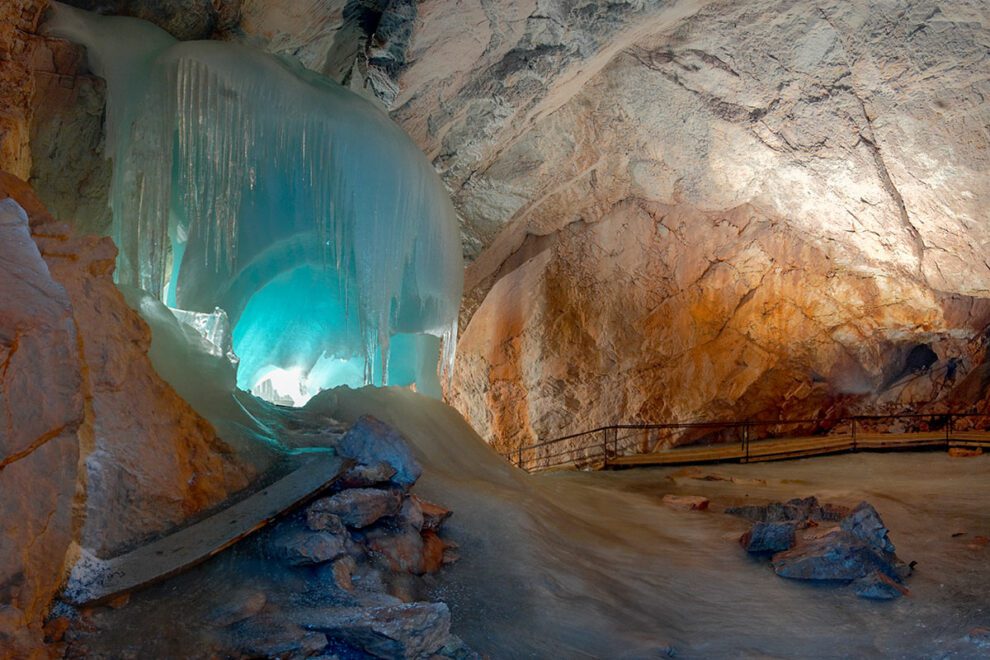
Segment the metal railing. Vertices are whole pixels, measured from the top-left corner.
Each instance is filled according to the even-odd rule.
[[[609,466],[611,460],[624,456],[739,444],[741,460],[749,460],[752,443],[772,439],[840,436],[851,438],[851,450],[858,450],[857,438],[872,434],[942,433],[947,447],[955,431],[990,431],[990,413],[956,412],[945,411],[936,413],[910,413],[846,416],[837,418],[805,419],[718,421],[654,424],[619,424],[600,427],[517,448],[503,454],[513,464],[528,471],[539,471],[565,467],[579,469],[601,469]]]

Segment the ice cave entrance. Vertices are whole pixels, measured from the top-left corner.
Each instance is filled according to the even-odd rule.
[[[463,273],[457,218],[442,182],[415,143],[372,102],[296,64],[238,45],[210,41],[180,42],[152,24],[132,18],[99,16],[55,2],[46,28],[50,34],[84,44],[91,68],[108,82],[107,152],[114,162],[110,196],[114,237],[119,250],[117,275],[120,285],[140,287],[175,308],[206,314],[221,307],[233,328],[233,349],[240,360],[237,385],[278,403],[300,406],[319,390],[343,384],[413,384],[422,392],[439,397],[442,379],[452,368]]]

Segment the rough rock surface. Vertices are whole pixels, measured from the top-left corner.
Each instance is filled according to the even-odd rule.
[[[990,235],[985,216],[990,200],[986,14],[982,0],[872,0],[860,3],[800,0],[711,1],[475,0],[368,0],[245,0],[238,2],[79,0],[102,11],[142,12],[170,30],[176,8],[189,8],[200,35],[213,32],[287,55],[381,100],[441,170],[461,217],[468,267],[459,356],[451,400],[485,438],[506,449],[609,423],[751,416],[769,409],[796,416],[983,399],[985,378],[972,376],[984,358],[990,271],[983,257]],[[37,172],[52,172],[84,150],[79,144],[62,153],[44,143],[68,136],[41,129],[59,121],[40,116],[34,153]],[[917,346],[929,346],[937,359],[921,369],[908,368],[907,358]],[[52,197],[99,190],[97,185],[64,184]],[[44,57],[45,67],[68,73],[67,57]],[[27,32],[43,0],[22,0],[17,7],[29,7]],[[77,94],[77,105],[95,102],[95,90]],[[24,72],[37,68],[23,53],[16,58]],[[97,170],[79,164],[73,180]]]
[[[739,417],[777,408],[795,415],[829,409],[847,399],[903,404],[949,395],[943,380],[950,360],[960,360],[963,376],[976,360],[970,345],[987,323],[986,303],[959,296],[986,297],[990,279],[981,248],[990,237],[983,219],[990,200],[985,79],[987,23],[979,2],[731,3],[478,3],[476,16],[445,17],[441,1],[423,5],[394,114],[441,166],[465,221],[466,251],[480,255],[469,268],[453,402],[485,437],[508,448],[609,423]],[[903,358],[915,344],[931,343],[940,360],[916,387],[898,380]],[[455,20],[483,30],[450,30]]]
[[[374,657],[411,659],[427,657],[441,649],[449,638],[450,612],[444,603],[405,603],[368,609],[332,609],[321,612],[310,610],[302,613],[301,620],[304,628],[322,632],[333,638],[357,647]]]
[[[100,555],[173,527],[192,515],[218,503],[247,484],[252,473],[240,465],[229,446],[157,376],[147,356],[150,339],[147,327],[124,301],[111,278],[116,251],[108,239],[75,236],[65,224],[56,223],[25,184],[9,174],[0,174],[0,283],[0,503],[10,521],[0,538],[0,579],[5,594],[0,612],[0,636],[17,631],[17,653],[28,657],[38,646],[39,620],[61,580],[70,540]]]
[[[11,0],[0,7],[0,96],[3,102],[0,106],[0,170],[8,171],[26,179],[31,171],[30,134],[35,83],[32,68],[33,49],[38,40],[33,36],[47,0]]]
[[[422,475],[422,469],[406,441],[396,429],[370,416],[362,416],[347,432],[339,442],[338,449],[342,455],[355,459],[359,465],[366,466],[365,471],[381,463],[385,463],[395,472],[390,478],[392,482],[406,488],[412,485]]]
[[[755,522],[739,541],[746,551],[755,554],[772,554],[773,569],[779,576],[792,579],[830,583],[851,583],[857,596],[874,600],[891,600],[909,592],[900,582],[912,573],[913,564],[907,565],[898,558],[888,530],[874,507],[864,501],[851,510],[831,504],[820,504],[815,496],[783,502],[727,508],[726,512]]]
[[[789,549],[793,546],[795,539],[795,530],[796,524],[792,522],[760,522],[755,523],[740,539],[740,543],[747,552],[754,553],[772,553],[781,552]]]
[[[77,436],[85,420],[80,358],[71,304],[64,288],[54,281],[31,236],[26,213],[11,198],[0,201],[0,400],[0,509],[5,517],[0,538],[0,657],[40,657],[41,620],[61,579],[64,561],[72,536],[72,506],[75,493],[79,445]]]
[[[347,527],[362,528],[374,523],[383,517],[396,514],[400,509],[402,497],[401,492],[369,488],[355,488],[345,490],[330,497],[316,501],[309,509],[314,517],[320,514],[327,513],[337,516]]]

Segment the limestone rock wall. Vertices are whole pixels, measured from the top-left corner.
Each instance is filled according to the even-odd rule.
[[[103,557],[171,528],[247,486],[255,472],[155,372],[149,360],[150,333],[145,323],[129,308],[111,280],[116,251],[110,239],[79,236],[51,217],[24,182],[4,173],[0,177],[0,506],[6,519],[0,539],[0,657],[33,657],[41,653],[41,619],[61,580],[71,541]]]
[[[40,650],[42,617],[61,578],[62,567],[72,536],[72,514],[79,450],[78,436],[84,432],[85,412],[77,333],[67,292],[52,279],[29,231],[26,213],[10,199],[0,201],[0,504],[4,519],[0,536],[0,658],[44,657]]]
[[[935,384],[889,387],[886,374],[913,345],[933,343],[941,361],[961,377],[981,360],[982,301],[990,290],[988,207],[990,203],[987,53],[990,20],[982,0],[921,1],[687,0],[597,2],[592,0],[371,0],[367,2],[251,0],[206,4],[193,0],[79,2],[96,10],[141,14],[178,33],[174,8],[195,6],[192,34],[244,41],[290,57],[379,99],[426,152],[444,177],[461,217],[467,268],[460,362],[451,398],[486,437],[509,445],[612,422],[729,415],[845,405],[894,406],[955,390]],[[78,107],[98,107],[99,84],[87,82],[79,64],[72,112],[59,101],[49,104],[62,119],[38,116],[31,146],[39,185],[65,161],[93,162],[79,143],[63,154],[50,150],[73,134],[92,135],[93,116]],[[42,187],[62,217],[78,199],[101,197],[99,168],[83,164],[59,189]],[[774,337],[755,320],[754,301],[765,301],[779,322]],[[687,369],[680,348],[697,358],[700,346],[712,366]],[[71,61],[50,44],[52,70],[71,71]],[[754,226],[729,239],[720,233],[746,215]],[[745,363],[737,379],[723,379],[738,359]],[[782,262],[800,266],[785,277],[773,270]],[[850,402],[847,380],[864,385]],[[613,255],[598,251],[594,241],[612,245]],[[703,311],[677,307],[694,299]],[[798,385],[810,373],[812,394]]]
[[[464,219],[466,253],[479,255],[468,268],[453,402],[486,438],[508,448],[612,423],[709,419],[903,407],[959,394],[939,380],[942,367],[961,377],[980,361],[990,269],[985,260],[990,202],[986,47],[990,26],[981,3],[955,2],[812,3],[808,2],[584,4],[580,3],[498,4],[498,18],[520,20],[487,21],[490,33],[468,57],[439,56],[444,48],[465,49],[473,32],[416,33],[401,102],[392,113],[417,137],[443,170]],[[911,345],[932,343],[940,360],[927,384],[907,387],[894,377]],[[437,74],[421,86],[416,72]]]
[[[47,0],[11,0],[0,7],[0,98],[3,102],[0,106],[0,163],[4,169],[24,178],[29,175],[31,166],[30,145],[30,131],[34,85],[32,58],[36,38],[34,34]]]
[[[452,402],[503,453],[534,442],[613,423],[787,418],[802,419],[853,412],[900,411],[939,399],[952,400],[957,386],[985,357],[983,331],[990,322],[990,300],[938,293],[898,274],[865,275],[840,265],[837,258],[748,204],[720,214],[641,201],[623,203],[595,223],[573,223],[553,237],[553,244],[497,280],[461,336]],[[930,345],[939,360],[923,369],[907,360],[912,348]]]

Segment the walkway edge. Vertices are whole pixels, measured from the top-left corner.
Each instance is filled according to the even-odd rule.
[[[74,566],[62,595],[63,600],[77,606],[98,604],[164,580],[192,568],[266,526],[277,518],[327,489],[354,463],[329,452],[316,453],[300,467],[252,495],[211,516],[129,552],[107,560],[86,555]]]

